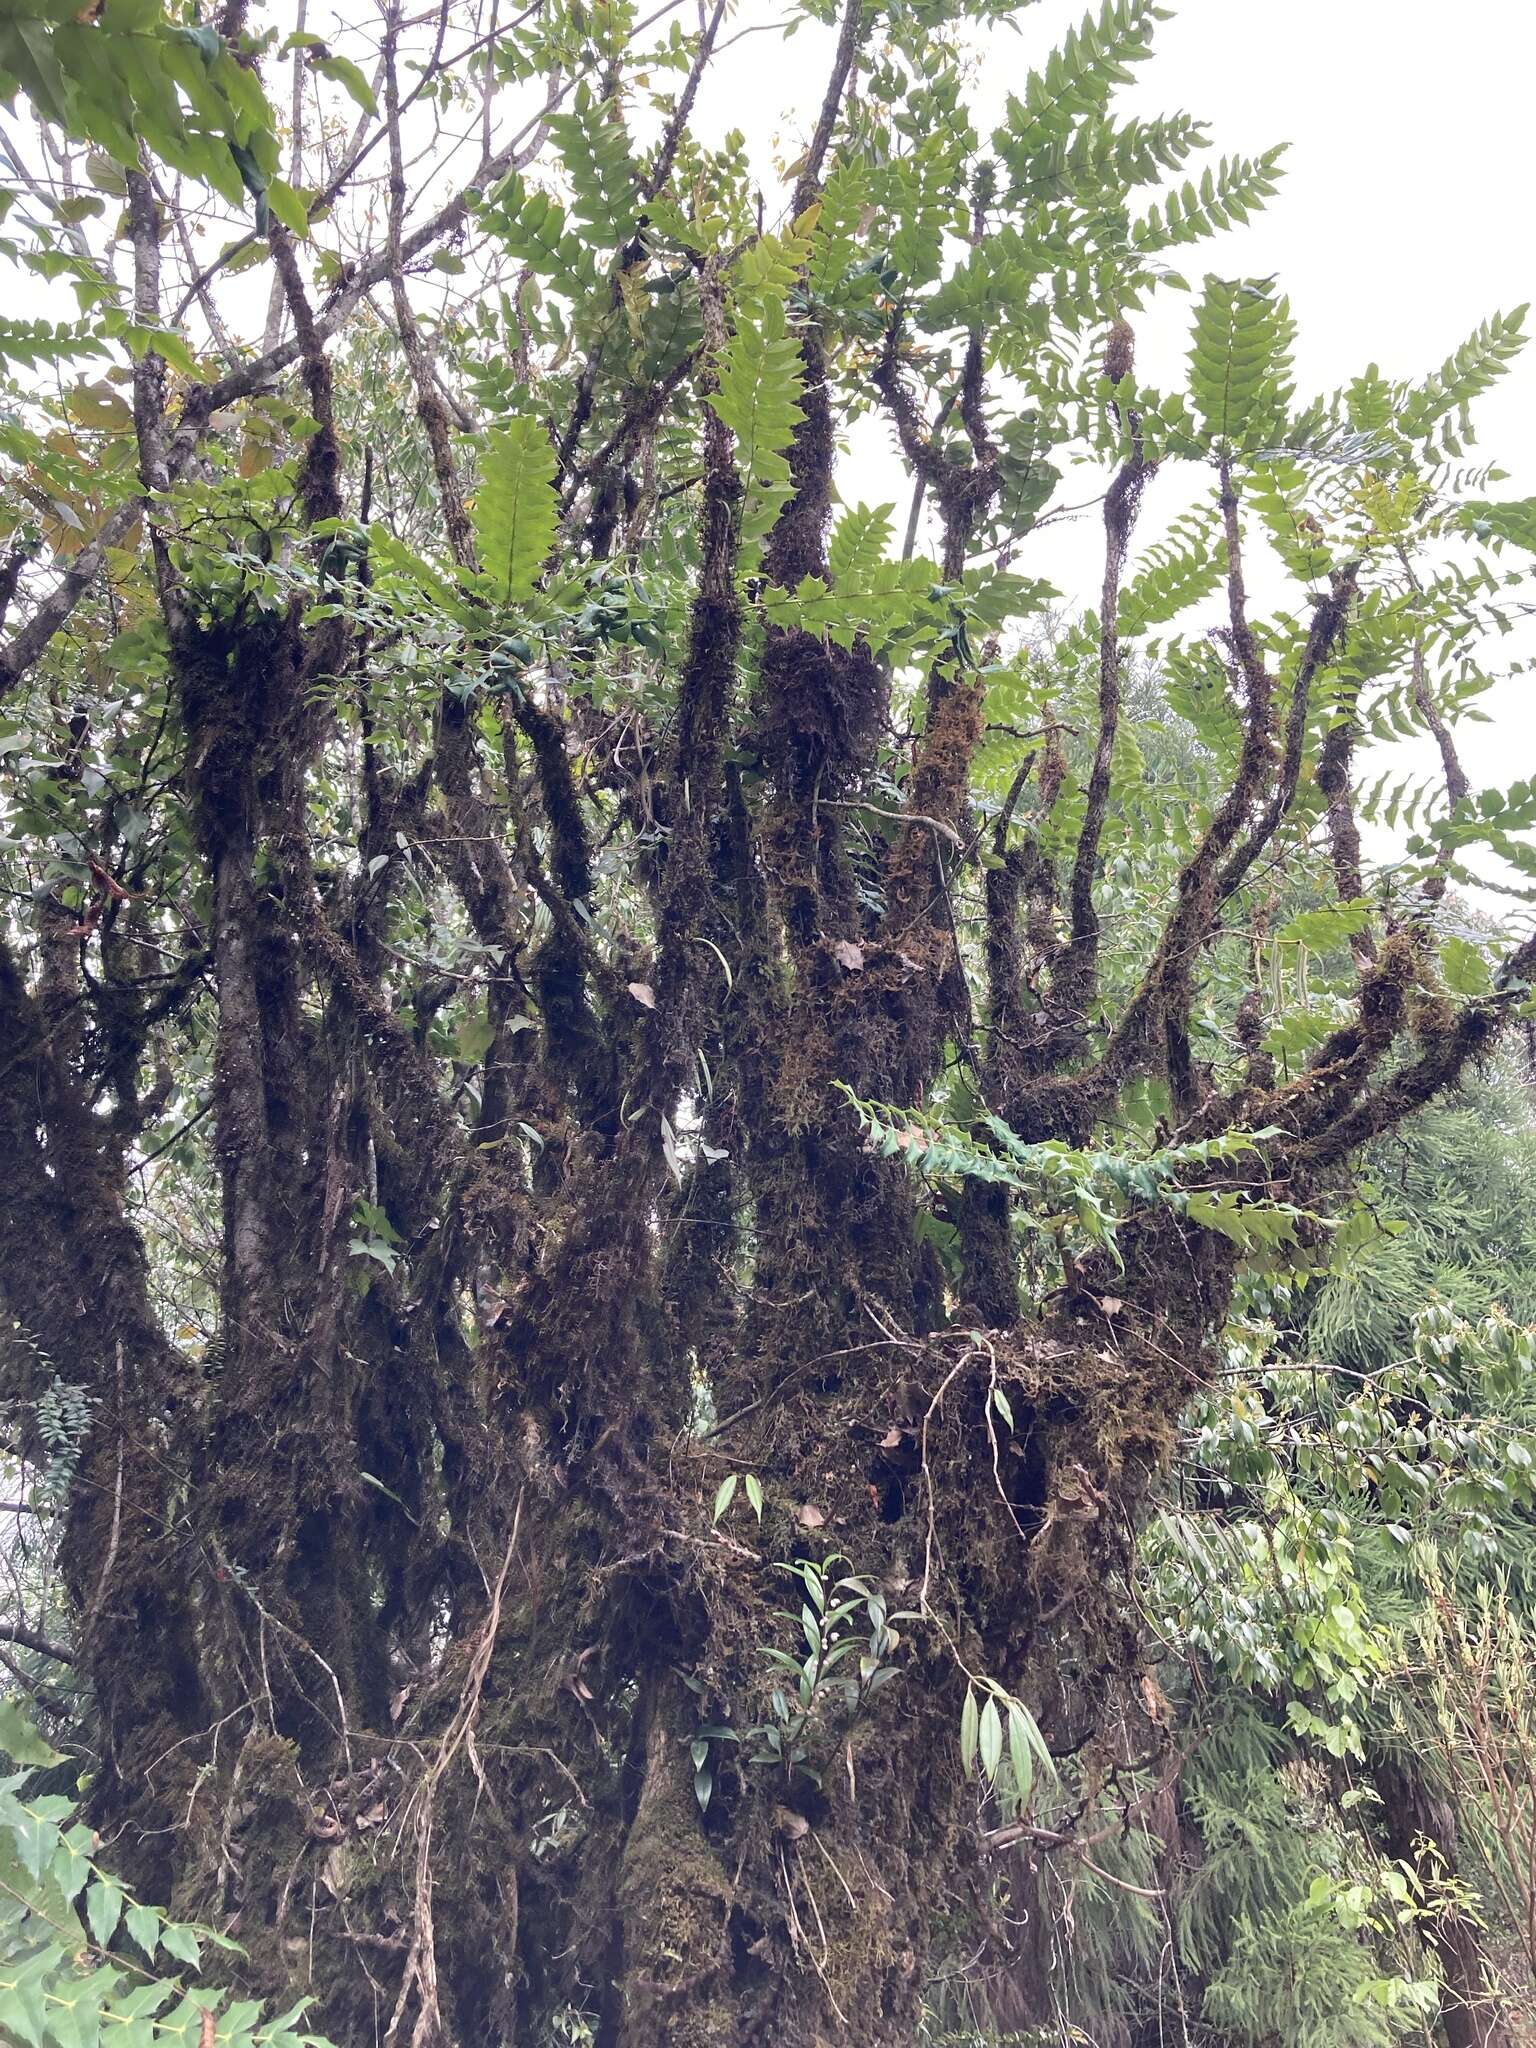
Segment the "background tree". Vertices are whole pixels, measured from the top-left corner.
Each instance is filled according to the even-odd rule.
[[[1489,322],[1439,372],[1296,402],[1288,309],[1271,282],[1205,280],[1184,391],[1138,385],[1129,317],[1179,281],[1169,255],[1239,219],[1274,187],[1274,154],[1183,177],[1202,130],[1110,112],[1158,17],[1143,0],[1111,0],[1025,78],[990,137],[968,112],[964,51],[1009,9],[811,7],[802,26],[825,66],[800,155],[768,198],[738,141],[694,126],[726,21],[548,0],[515,17],[388,7],[353,49],[263,29],[236,0],[208,25],[121,0],[86,16],[44,0],[0,26],[0,83],[27,103],[6,226],[18,271],[74,290],[75,318],[0,325],[24,381],[8,422],[7,927],[0,967],[0,1260],[19,1451],[39,1456],[38,1400],[74,1389],[74,1460],[58,1549],[97,1829],[136,1890],[241,1940],[254,1992],[311,1993],[334,2040],[528,2040],[585,2029],[604,2044],[911,2040],[931,1978],[992,1933],[995,1890],[978,1834],[1077,1756],[1112,1804],[1128,1741],[1166,1743],[1132,1585],[1136,1528],[1253,1271],[1294,1288],[1352,1225],[1354,1156],[1452,1085],[1523,1010],[1536,946],[1463,931],[1448,891],[1480,843],[1528,873],[1534,790],[1469,791],[1453,724],[1486,684],[1479,648],[1514,609],[1536,515],[1463,467],[1468,407],[1518,350],[1519,318]],[[1017,642],[1053,593],[1014,567],[1077,464],[1100,475],[1103,601],[1048,662]],[[1356,758],[1376,735],[1429,734],[1444,768],[1400,860],[1366,868]],[[840,435],[873,414],[895,439],[913,495],[900,553],[892,509],[836,504]],[[1157,783],[1126,711],[1133,653],[1150,640],[1185,767]],[[1142,497],[1179,470],[1193,508],[1133,563]],[[1261,563],[1292,595],[1260,617]]]
[[[1472,1246],[1498,1243],[1500,1277],[1517,1300],[1531,1272],[1522,1194],[1530,1169],[1530,1102],[1518,1074],[1503,1072],[1426,1112],[1372,1154],[1393,1226],[1360,1242],[1303,1313],[1250,1295],[1230,1327],[1224,1376],[1187,1414],[1181,1455],[1142,1542],[1149,1634],[1162,1646],[1156,1707],[1176,1732],[1162,1755],[1129,1744],[1108,1798],[1091,1769],[1064,1763],[1051,1800],[997,1826],[999,1899],[1023,1930],[942,2000],[962,2039],[998,2039],[998,2026],[1076,2028],[1092,2039],[1155,2040],[1176,2026],[1201,2039],[1321,2045],[1432,2037],[1479,2044],[1526,2040],[1531,2023],[1529,1718],[1530,1334],[1487,1300],[1488,1272],[1469,1272]]]

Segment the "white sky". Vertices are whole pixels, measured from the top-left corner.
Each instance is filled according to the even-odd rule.
[[[1298,322],[1297,367],[1300,395],[1332,389],[1375,360],[1389,376],[1415,376],[1441,363],[1485,316],[1536,298],[1536,237],[1531,224],[1531,94],[1536,76],[1536,0],[1169,0],[1175,13],[1158,28],[1155,51],[1116,106],[1143,113],[1186,111],[1208,124],[1214,157],[1290,143],[1280,192],[1246,228],[1178,253],[1193,283],[1209,268],[1228,276],[1278,274]],[[796,156],[815,118],[831,36],[808,22],[787,44],[772,29],[735,40],[711,70],[696,115],[708,137],[740,126],[761,169],[769,218],[780,212],[786,195],[772,184],[772,161]],[[1482,702],[1494,722],[1461,727],[1462,753],[1475,784],[1505,785],[1536,770],[1536,679],[1511,678]],[[1081,16],[1087,0],[1041,0],[989,37],[976,83],[978,126],[992,126],[1007,94]],[[1497,460],[1509,473],[1494,495],[1536,494],[1536,347],[1478,410],[1479,442],[1469,461]],[[1100,535],[1093,515],[1027,542],[1015,566],[1055,582],[1070,607],[1094,601],[1100,572]],[[1138,322],[1138,370],[1152,384],[1181,383],[1190,301],[1169,291]],[[872,423],[857,439],[839,486],[847,500],[905,500],[906,488],[883,429]],[[309,27],[325,33],[348,21],[376,43],[377,15],[370,0],[309,0]],[[1138,537],[1145,544],[1184,503],[1190,484],[1165,475],[1149,494]],[[785,18],[781,0],[740,0],[726,34]],[[334,40],[371,70],[370,53],[343,30]],[[265,20],[291,19],[296,0],[269,0]],[[1402,766],[1431,767],[1428,753],[1405,756]],[[1487,651],[1493,665],[1515,650],[1506,643]],[[1536,654],[1535,631],[1517,651]]]
[[[1536,0],[1170,0],[1175,15],[1159,26],[1153,55],[1115,105],[1144,115],[1184,110],[1208,124],[1212,158],[1289,144],[1280,191],[1246,227],[1179,253],[1187,274],[1278,275],[1298,322],[1298,392],[1330,391],[1375,360],[1389,377],[1417,376],[1442,362],[1485,317],[1536,299],[1530,97],[1536,74]],[[755,35],[728,52],[701,115],[708,126],[739,124],[758,149],[782,134],[790,156],[813,119],[822,50],[804,30],[787,45]],[[1473,783],[1503,786],[1536,770],[1536,677],[1507,680],[1482,702],[1493,722],[1463,724],[1457,737]],[[1479,442],[1468,463],[1495,460],[1510,474],[1490,495],[1536,495],[1536,344],[1475,414]],[[1084,0],[1044,0],[1017,16],[1021,34],[997,33],[978,80],[983,128],[1022,78],[1082,15]],[[1095,602],[1102,557],[1093,517],[1027,542],[1015,566],[1056,582],[1071,607]],[[1190,301],[1166,292],[1138,322],[1138,370],[1150,383],[1180,383]],[[877,429],[859,441],[842,491],[873,501],[906,496]],[[1144,544],[1183,504],[1179,480],[1158,479],[1137,536]],[[1427,772],[1434,758],[1427,749],[1402,753],[1401,766]]]

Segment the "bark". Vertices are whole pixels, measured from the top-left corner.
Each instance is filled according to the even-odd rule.
[[[1372,1776],[1382,1801],[1381,1830],[1390,1854],[1423,1883],[1432,1905],[1422,1924],[1424,1939],[1437,1965],[1442,1985],[1441,2016],[1449,2048],[1514,2048],[1519,2036],[1511,2029],[1508,2005],[1486,1953],[1480,1925],[1453,1899],[1439,1897],[1439,1887],[1459,1883],[1457,1827],[1452,1805],[1433,1792],[1408,1758],[1377,1751],[1369,1758]]]

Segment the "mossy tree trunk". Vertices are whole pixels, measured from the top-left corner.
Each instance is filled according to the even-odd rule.
[[[1216,497],[1190,582],[1222,603],[1182,829],[1148,852],[1120,830],[1127,646],[1122,584],[1141,496],[1157,475],[1123,311],[1159,279],[1126,228],[1130,192],[1196,145],[1189,123],[1137,149],[1097,124],[1156,11],[1132,0],[1072,51],[1087,84],[1037,89],[999,164],[977,157],[952,52],[927,20],[846,0],[781,234],[767,236],[735,160],[688,130],[725,9],[676,47],[681,82],[643,159],[624,138],[629,30],[609,8],[569,28],[604,94],[568,96],[564,44],[517,57],[557,77],[549,108],[578,227],[564,238],[522,185],[518,145],[490,146],[474,184],[410,229],[400,8],[388,9],[380,63],[383,242],[317,267],[280,218],[262,229],[290,340],[193,381],[171,375],[162,246],[189,223],[136,157],[125,171],[135,311],[128,564],[83,550],[0,655],[41,727],[91,692],[52,637],[77,607],[113,646],[125,586],[144,641],[126,698],[63,715],[134,728],[98,789],[62,762],[47,801],[76,803],[69,907],[33,811],[39,914],[0,929],[0,1271],[20,1397],[59,1374],[93,1403],[61,1542],[102,1842],[142,1889],[235,1935],[255,1991],[302,1996],[338,2044],[530,2044],[579,2019],[605,2048],[907,2048],[934,1968],[993,1935],[985,1798],[961,1766],[962,1703],[974,1682],[1023,1699],[1058,1751],[1096,1754],[1106,1701],[1135,1709],[1143,1652],[1129,1575],[1139,1516],[1229,1312],[1250,1216],[1304,1241],[1356,1148],[1449,1085],[1514,1013],[1536,940],[1463,1004],[1441,987],[1432,918],[1447,872],[1366,923],[1347,768],[1356,701],[1334,673],[1403,542],[1345,521],[1301,622],[1252,623],[1242,553],[1288,386],[1284,311],[1259,288],[1207,293],[1266,376],[1254,429],[1184,408]],[[1048,446],[1104,457],[1102,610],[1036,731],[994,716],[1000,628],[984,610],[1057,481]],[[1270,1047],[1261,985],[1272,866],[1290,864],[1348,931],[1354,973],[1331,1028],[1289,1072]],[[886,423],[938,539],[933,564],[833,564],[839,435],[870,412]],[[408,285],[474,221],[516,260],[496,345],[421,330]],[[783,1676],[819,1628],[807,1576],[856,1579],[873,1646],[835,1686]],[[461,345],[496,404],[536,432],[458,441],[438,359]],[[346,353],[376,288],[391,301],[384,399]],[[919,1175],[932,1127],[961,1128],[968,1162]],[[539,261],[573,310],[544,325],[528,284]],[[1004,795],[979,774],[1000,729],[1014,745]],[[267,430],[294,437],[281,473],[246,458]],[[1322,791],[1335,829],[1331,865],[1311,858]],[[875,1146],[846,1093],[895,1119]],[[421,469],[374,518],[394,458]],[[211,1326],[193,1347],[173,1311],[190,1300]],[[1081,1191],[1096,1172],[1119,1190],[1109,1217]],[[1130,908],[1114,863],[1148,855]],[[253,67],[238,3],[219,31]],[[1138,1101],[1136,1162],[1113,1151]]]

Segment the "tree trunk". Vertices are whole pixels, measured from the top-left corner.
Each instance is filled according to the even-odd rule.
[[[1450,2048],[1516,2048],[1506,2001],[1498,1990],[1496,1973],[1488,1961],[1477,1922],[1450,1897],[1438,1903],[1421,1924],[1442,1979],[1442,2018]],[[1418,1877],[1433,1901],[1439,1886],[1458,1884],[1456,1815],[1448,1802],[1432,1792],[1408,1759],[1375,1750],[1370,1759],[1372,1776],[1383,1803],[1382,1830],[1390,1854]]]

